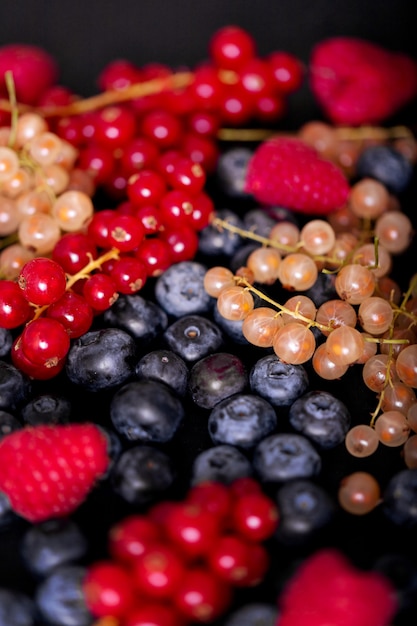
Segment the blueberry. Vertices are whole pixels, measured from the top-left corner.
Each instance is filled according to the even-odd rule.
[[[188,379],[189,373],[188,368],[183,359],[173,351],[160,349],[150,352],[142,357],[136,366],[136,374],[138,378],[147,378],[159,381],[164,383],[176,391],[177,395],[184,396],[187,390]]]
[[[65,396],[53,394],[42,394],[33,398],[21,409],[20,414],[24,422],[33,426],[40,424],[62,424],[68,422],[70,418],[72,407],[70,400]]]
[[[309,383],[309,379],[306,369],[301,365],[293,365],[285,363],[278,358],[275,354],[270,354],[258,360],[251,369],[249,377],[249,383],[253,392],[258,394],[270,402],[273,406],[280,407],[284,407],[289,406],[306,391]]]
[[[0,410],[0,440],[5,436],[23,427],[22,425],[16,417],[6,411]]]
[[[329,449],[334,447],[343,442],[349,429],[351,420],[349,412],[345,404],[329,392],[323,391],[311,391],[297,399],[289,409],[289,420],[294,429],[308,437],[323,449]]]
[[[246,230],[253,232],[260,236],[268,238],[270,234],[271,229],[277,224],[276,220],[271,217],[264,209],[256,208],[246,212],[243,218],[244,226]]]
[[[199,252],[209,257],[222,256],[231,257],[245,241],[241,236],[226,229],[221,229],[213,225],[209,225],[201,230],[199,234]],[[240,217],[235,213],[227,209],[223,209],[216,212],[216,217],[220,218],[241,229],[244,229],[244,224]]]
[[[35,600],[40,613],[48,626],[91,626],[94,620],[87,607],[84,598],[82,586],[86,573],[86,568],[76,565],[64,565],[55,569],[38,587],[36,591]]]
[[[103,313],[103,320],[107,327],[119,328],[126,331],[142,344],[147,344],[159,336],[166,328],[168,324],[168,316],[162,308],[150,300],[147,300],[138,294],[125,295],[121,294],[114,304],[107,310]]]
[[[220,349],[223,344],[223,335],[220,328],[213,322],[209,319],[200,315],[185,315],[172,323],[166,330],[163,335],[164,340],[170,349],[176,352],[185,362],[192,362],[202,358],[211,353]]]
[[[207,480],[217,481],[227,485],[239,478],[251,476],[253,472],[251,464],[247,457],[236,447],[225,444],[212,447],[198,454],[194,460],[191,480],[194,485]]]
[[[280,513],[280,522],[275,536],[281,543],[290,545],[305,542],[332,521],[336,508],[334,502],[322,487],[309,480],[297,479],[286,483],[279,488],[276,495],[276,503]]]
[[[135,365],[137,361],[136,344],[132,336],[123,330],[115,328],[102,329],[90,331],[74,341],[68,353],[66,367],[67,374],[70,381],[90,391],[95,392],[102,389],[111,388],[121,384],[133,376]]]
[[[284,433],[270,435],[261,441],[254,451],[253,466],[261,481],[266,482],[282,482],[297,478],[309,478],[318,474],[321,470],[321,458],[319,454],[307,438],[298,434]]]
[[[87,541],[76,523],[69,519],[62,520],[51,520],[29,527],[22,539],[21,548],[22,554],[26,567],[33,573],[38,576],[44,577],[50,574],[56,567],[75,562],[83,557],[87,551]]]
[[[377,180],[383,184],[391,193],[398,194],[402,193],[407,187],[411,180],[413,172],[413,167],[410,161],[400,152],[393,147],[388,145],[374,145],[364,149],[359,156],[356,166],[356,173],[359,178],[372,178]]]
[[[113,426],[118,433],[130,441],[137,441],[159,443],[164,443],[172,439],[184,417],[184,408],[181,401],[170,387],[161,382],[148,379],[143,379],[125,384],[113,396],[110,406],[110,415]]]
[[[396,553],[388,553],[378,558],[372,569],[380,573],[391,581],[396,591],[400,611],[409,610],[413,608],[413,606],[417,608],[417,564],[407,555]]]
[[[171,458],[164,452],[156,448],[145,445],[139,445],[124,451],[115,464],[111,476],[111,481],[114,491],[126,501],[135,505],[142,505],[155,500],[166,492],[174,482],[176,473]]]
[[[228,320],[221,315],[218,310],[216,305],[213,310],[213,319],[214,321],[227,337],[229,337],[234,343],[244,345],[249,345],[248,340],[244,336],[242,332],[242,328],[243,320]]]
[[[35,626],[35,606],[32,600],[25,594],[15,590],[3,588],[0,588],[0,626]]]
[[[217,165],[217,176],[219,185],[225,194],[232,197],[243,197],[248,196],[244,190],[246,174],[248,163],[254,152],[248,148],[242,147],[234,147],[223,152],[219,157]]]
[[[11,410],[15,409],[25,402],[28,398],[31,390],[31,386],[30,379],[18,370],[15,366],[4,361],[0,361],[0,409]]]
[[[393,475],[386,487],[383,496],[383,509],[384,513],[392,522],[401,526],[410,527],[414,527],[417,523],[417,469],[405,469]]]
[[[277,419],[275,411],[271,404],[259,396],[238,394],[225,399],[216,405],[209,416],[208,427],[210,436],[215,444],[227,444],[236,446],[246,449],[251,449],[273,432],[277,425]]]
[[[12,346],[14,338],[12,332],[8,329],[0,328],[0,358],[8,355]]]
[[[237,356],[227,353],[217,353],[201,359],[191,367],[189,382],[189,392],[194,402],[199,406],[205,408],[212,408],[222,400],[232,395],[240,392],[244,390],[247,384],[247,375],[245,367],[243,363]]]
[[[215,299],[208,295],[204,287],[204,279],[207,269],[203,264],[192,261],[184,261],[172,265],[156,280],[155,287],[155,298],[164,311],[170,315],[177,317],[194,314],[204,314],[212,310]]]
[[[278,618],[278,610],[276,606],[266,603],[257,602],[257,603],[244,604],[243,606],[235,610],[226,620],[224,626],[276,626]]]

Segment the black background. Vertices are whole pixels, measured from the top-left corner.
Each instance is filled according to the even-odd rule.
[[[358,36],[378,43],[389,49],[402,51],[417,57],[417,31],[412,0],[311,0],[176,0],[13,0],[9,2],[0,0],[0,45],[19,42],[41,46],[54,56],[60,68],[60,82],[85,97],[98,92],[97,77],[107,63],[118,58],[125,58],[139,65],[151,62],[162,62],[174,68],[192,67],[207,57],[209,39],[217,29],[228,24],[237,24],[247,29],[255,38],[260,56],[275,50],[285,50],[296,55],[307,64],[313,46],[324,38],[337,35]],[[329,540],[339,544],[361,565],[370,566],[380,551],[395,550],[416,556],[415,530],[403,532],[386,522],[377,513],[366,520],[344,516]],[[31,587],[17,558],[19,536],[7,532],[0,540],[0,585]],[[106,493],[96,492],[87,507],[80,509],[76,518],[85,525],[99,552],[106,524],[98,529],[96,513],[104,518],[119,517],[112,508],[114,503]],[[294,126],[319,114],[306,84],[298,93],[291,97],[288,119],[282,123]],[[371,398],[363,398],[359,372],[355,372],[339,391],[348,401],[350,408],[360,411],[371,404]],[[403,282],[414,272],[416,248],[415,244],[396,265],[396,274]],[[330,455],[327,461],[332,468],[339,468],[334,475],[328,475],[327,482],[334,488],[350,461],[344,454],[339,460]],[[404,208],[416,224],[416,187],[415,183]],[[412,104],[400,118],[413,126],[417,124],[417,108]],[[191,455],[188,445],[192,446],[195,433],[191,433],[189,441],[184,440],[176,456]],[[387,479],[382,470],[386,459],[385,452],[378,459],[378,477],[382,483]],[[85,398],[81,395],[76,401],[81,411]],[[287,563],[292,560],[285,553],[277,556]],[[274,601],[267,587],[263,598]],[[394,464],[398,468],[403,466],[399,458]]]
[[[0,3],[0,44],[20,42],[43,46],[57,59],[60,69],[60,81],[84,96],[91,95],[97,91],[96,81],[99,73],[108,62],[117,58],[126,58],[139,65],[149,62],[161,62],[176,68],[187,66],[192,67],[207,57],[209,40],[216,29],[229,24],[237,24],[249,30],[256,40],[259,54],[263,55],[275,50],[285,50],[295,54],[307,64],[313,46],[321,39],[337,35],[355,36],[369,39],[390,49],[417,55],[417,39],[412,0],[134,0],[15,0]],[[315,110],[309,91],[304,89],[293,99],[291,112],[295,123]]]

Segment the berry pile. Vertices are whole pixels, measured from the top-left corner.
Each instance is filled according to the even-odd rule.
[[[295,57],[280,50],[260,59],[250,33],[233,26],[220,29],[209,42],[209,60],[190,71],[178,72],[156,63],[140,67],[124,59],[108,64],[98,78],[99,95],[83,100],[57,82],[57,64],[45,53],[27,45],[0,48],[0,202],[0,553],[18,546],[9,580],[0,582],[0,626],[182,626],[201,622],[221,625],[325,623],[386,626],[394,619],[404,625],[414,609],[417,567],[411,539],[416,526],[417,460],[416,275],[412,266],[414,170],[417,143],[410,129],[361,126],[381,121],[415,97],[414,60],[389,54],[357,40],[329,40],[316,49],[307,68]],[[329,121],[354,125],[353,129],[313,119],[292,134],[275,131],[284,118],[286,100],[307,78]],[[359,53],[364,61],[358,84],[348,69]],[[372,77],[373,92],[355,96]],[[260,124],[275,126],[270,138]],[[245,143],[230,148],[225,139]],[[377,533],[384,535],[384,555]]]

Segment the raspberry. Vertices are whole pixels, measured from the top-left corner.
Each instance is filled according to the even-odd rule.
[[[380,123],[417,96],[417,61],[404,54],[391,52],[369,41],[346,37],[334,37],[321,42],[313,49],[310,61],[310,82],[313,93],[329,119],[336,124],[358,125]]]
[[[107,438],[101,430],[93,424],[44,425],[20,429],[3,438],[0,443],[0,490],[7,495],[14,511],[22,517],[34,523],[71,514],[83,502],[99,477],[105,473],[109,463],[107,452]]]
[[[274,137],[262,143],[255,151],[248,164],[245,185],[245,191],[253,195],[257,201],[265,205],[278,205],[300,212],[308,214],[326,214],[342,206],[347,200],[349,193],[349,185],[344,175],[336,165],[319,157],[315,149],[305,144],[299,139],[287,137]]]
[[[333,549],[323,549],[310,556],[299,568],[293,577],[287,584],[280,598],[281,612],[279,626],[300,626],[308,623],[312,626],[324,626],[324,624],[336,624],[340,626],[387,626],[397,611],[397,601],[393,588],[388,580],[377,572],[366,572],[358,570],[339,552]]]

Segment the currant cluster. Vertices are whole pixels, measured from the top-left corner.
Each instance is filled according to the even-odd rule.
[[[146,514],[133,514],[117,523],[110,529],[108,537],[108,558],[88,565],[83,584],[86,605],[96,618],[113,618],[112,624],[134,626],[152,622],[175,626],[191,623],[208,623],[223,614],[230,605],[233,589],[255,586],[262,580],[268,568],[269,556],[264,542],[272,536],[278,525],[278,511],[272,500],[263,493],[259,484],[253,478],[240,478],[227,485],[218,482],[204,481],[190,488],[184,500],[159,502],[151,507]]]
[[[16,278],[25,262],[37,256],[50,254],[63,233],[80,231],[92,216],[94,210],[92,198],[95,188],[90,176],[75,166],[78,152],[71,144],[50,131],[44,118],[35,113],[25,113],[18,117],[15,124],[0,127],[0,236],[4,238],[1,245],[0,263],[2,276],[11,280]]]
[[[362,365],[364,384],[378,395],[378,404],[368,425],[355,426],[346,435],[346,447],[353,456],[362,457],[372,454],[380,443],[389,446],[404,446],[404,459],[408,467],[416,467],[416,435],[409,436],[411,431],[416,432],[417,347],[416,342],[416,275],[404,295],[389,275],[394,256],[404,251],[411,242],[412,226],[408,217],[397,207],[391,205],[391,198],[384,185],[375,180],[363,179],[352,185],[348,206],[330,215],[328,220],[312,219],[301,228],[289,221],[282,221],[273,226],[268,237],[261,237],[219,219],[214,221],[219,228],[232,231],[263,244],[250,253],[244,266],[235,273],[224,267],[214,267],[208,270],[205,279],[206,292],[217,299],[217,309],[224,319],[242,321],[242,333],[251,344],[272,349],[283,362],[297,365],[310,362],[316,374],[327,380],[339,379],[354,364]],[[303,294],[316,283],[320,271],[332,275],[337,297],[328,300],[317,307],[311,298]],[[281,304],[258,289],[255,284],[271,285],[278,281],[284,289],[298,292]],[[255,298],[260,298],[265,306],[257,305]]]

